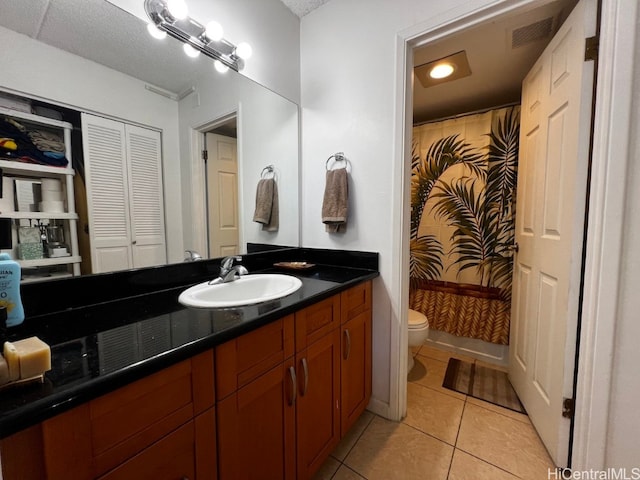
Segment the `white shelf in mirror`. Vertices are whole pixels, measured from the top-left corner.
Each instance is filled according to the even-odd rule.
[[[78,220],[78,213],[56,212],[32,212],[10,211],[5,212],[0,212],[0,218],[23,219],[45,220],[46,219],[73,220]]]
[[[60,220],[63,224],[66,242],[71,255],[58,257],[23,260],[17,259],[18,263],[24,268],[67,266],[67,272],[42,272],[32,275],[24,275],[21,282],[31,282],[80,274],[80,264],[82,260],[79,251],[77,232],[77,224],[79,217],[75,210],[75,201],[73,179],[75,172],[72,167],[71,132],[74,128],[71,123],[16,110],[0,107],[0,116],[13,118],[28,127],[44,127],[49,130],[58,130],[62,136],[65,147],[65,155],[69,162],[66,167],[59,167],[19,161],[10,159],[0,159],[0,167],[3,175],[24,179],[31,179],[35,181],[41,178],[58,178],[64,186],[64,200],[68,208],[66,212],[39,212],[8,210],[0,213],[0,218],[8,218],[14,220]],[[12,226],[13,248],[12,257],[17,258],[15,250],[17,243],[17,223]]]
[[[30,260],[15,260],[24,268],[32,268],[42,266],[54,266],[80,262],[82,258],[79,256],[60,256],[62,257],[50,258],[46,258]]]

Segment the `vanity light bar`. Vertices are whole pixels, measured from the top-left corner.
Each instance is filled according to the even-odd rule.
[[[236,54],[236,46],[230,42],[223,38],[217,41],[207,38],[205,26],[188,16],[183,19],[177,19],[172,16],[165,0],[145,0],[145,10],[152,23],[155,24],[157,28],[171,36],[191,46],[205,55],[215,60],[219,61],[228,67],[236,71],[240,71],[244,66],[244,60]]]

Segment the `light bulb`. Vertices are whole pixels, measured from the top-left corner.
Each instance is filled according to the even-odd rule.
[[[160,30],[157,26],[151,23],[150,22],[147,26],[148,33],[153,37],[159,40],[165,39],[166,35],[167,35],[165,31]]]
[[[443,63],[437,65],[433,67],[429,73],[430,77],[436,79],[440,79],[445,78],[449,76],[453,73],[455,69],[453,65],[448,63]]]
[[[222,26],[217,21],[211,21],[206,25],[205,32],[206,37],[211,41],[218,41],[222,39],[224,34]]]
[[[186,55],[192,58],[195,58],[199,56],[200,52],[200,51],[196,49],[192,46],[186,43],[183,45],[183,49]]]
[[[235,51],[236,55],[244,60],[245,60],[249,59],[252,55],[252,48],[249,44],[245,42],[241,42],[236,48]]]
[[[184,0],[167,0],[167,8],[172,17],[178,20],[182,20],[188,16],[188,8]]]
[[[216,70],[220,73],[226,73],[229,69],[230,68],[219,60],[215,60],[214,62],[214,66]]]

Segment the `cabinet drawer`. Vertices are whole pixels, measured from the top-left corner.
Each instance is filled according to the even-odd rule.
[[[367,281],[341,293],[341,323],[343,324],[354,318],[363,312],[371,309],[372,302],[371,297],[372,288],[371,281]]]
[[[194,421],[190,422],[169,434],[140,453],[100,478],[100,480],[129,480],[133,479],[140,480],[158,480],[195,479],[195,436]]]
[[[226,397],[293,355],[294,351],[294,318],[292,314],[279,320],[216,347],[216,391],[218,400]]]
[[[338,327],[340,323],[340,295],[334,295],[334,296],[295,313],[295,326],[296,352],[300,352],[327,334],[332,330]]]
[[[190,420],[203,409],[213,404],[214,395],[213,384],[213,352],[210,350],[191,359],[177,364],[90,402],[89,409],[94,466],[97,476],[108,471]]]

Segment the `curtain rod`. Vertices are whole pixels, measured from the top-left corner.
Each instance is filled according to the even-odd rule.
[[[522,102],[514,102],[501,105],[477,110],[463,113],[435,119],[413,124],[413,127],[416,127],[432,123],[440,122],[442,121],[460,118],[467,116],[485,113],[490,111],[513,106],[520,105]]]

